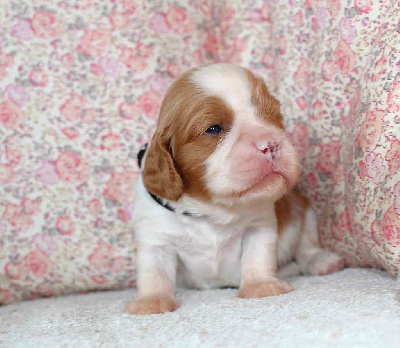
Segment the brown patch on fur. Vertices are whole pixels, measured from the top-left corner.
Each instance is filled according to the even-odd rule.
[[[280,111],[280,104],[278,100],[273,96],[269,92],[263,79],[255,76],[252,72],[246,69],[246,72],[251,85],[252,93],[252,103],[256,106],[259,117],[260,117],[267,122],[271,123],[280,128],[284,130],[283,121],[283,117]]]
[[[309,203],[307,197],[306,197],[297,190],[299,189],[294,189],[293,192],[294,195],[297,199],[300,205],[304,210],[308,208],[309,207]]]
[[[215,150],[218,144],[229,130],[233,122],[233,113],[226,104],[216,97],[204,97],[202,104],[202,109],[196,113],[184,132],[177,134],[175,138],[175,159],[179,166],[183,180],[186,193],[193,196],[207,200],[211,199],[211,195],[205,186],[203,178],[205,174],[204,163]],[[216,134],[204,134],[205,130],[211,126],[216,124],[222,126],[223,132]]]
[[[178,200],[183,191],[183,183],[170,154],[169,147],[169,143],[168,139],[165,139],[164,134],[156,131],[151,142],[147,153],[146,160],[143,172],[143,180],[144,184],[149,191],[154,194],[165,198],[174,201]]]
[[[278,223],[278,235],[282,234],[286,226],[290,223],[291,217],[291,202],[289,197],[285,195],[275,203],[275,212],[277,217]]]
[[[175,310],[179,307],[177,302],[170,296],[165,295],[156,296],[144,297],[135,301],[128,303],[125,308],[124,312],[130,314],[142,315],[159,314],[165,313],[167,312],[171,312]]]
[[[303,217],[305,212],[309,205],[308,199],[303,195],[295,188],[292,192],[284,196],[278,200],[275,204],[275,212],[277,217],[278,223],[278,235],[282,234],[286,226],[289,224],[292,217],[292,212],[293,206],[300,206],[303,212]]]
[[[167,92],[162,103],[156,131],[147,154],[143,172],[144,184],[149,191],[168,200],[177,201],[183,193],[207,200],[211,198],[203,179],[205,173],[204,162],[215,150],[217,146],[233,123],[233,111],[220,98],[208,96],[198,87],[190,81],[190,75],[196,70],[191,70],[173,83]],[[209,127],[217,124],[222,126],[223,132],[213,135],[204,133]]]

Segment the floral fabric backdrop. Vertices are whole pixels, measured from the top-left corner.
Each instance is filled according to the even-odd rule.
[[[133,286],[135,282],[134,232],[130,226],[133,193],[132,186],[138,175],[136,156],[138,148],[151,137],[162,98],[169,84],[186,69],[200,64],[221,61],[244,65],[265,78],[272,92],[281,100],[287,126],[303,158],[303,172],[299,186],[310,199],[320,218],[321,239],[324,245],[341,253],[350,265],[382,267],[396,274],[400,263],[400,13],[397,1],[347,0],[220,0],[186,1],[152,0],[144,1],[122,0],[21,0],[2,2],[0,8],[0,304],[24,299],[98,289],[113,289]]]

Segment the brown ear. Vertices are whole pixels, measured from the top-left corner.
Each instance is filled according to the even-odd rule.
[[[156,132],[153,137],[147,152],[143,172],[143,181],[146,188],[153,194],[172,201],[177,201],[181,196],[183,192],[183,182],[176,168],[171,154],[169,148],[169,143],[160,132]]]

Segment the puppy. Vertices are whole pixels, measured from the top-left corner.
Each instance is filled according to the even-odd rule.
[[[292,286],[278,278],[278,267],[283,275],[297,274],[322,275],[343,269],[343,261],[337,254],[321,249],[318,238],[316,216],[303,197],[293,189],[298,179],[300,168],[298,156],[285,131],[279,102],[269,92],[263,80],[241,67],[225,64],[214,64],[190,70],[171,85],[162,103],[156,131],[142,160],[142,174],[136,186],[133,220],[137,246],[137,277],[138,299],[126,305],[126,312],[134,314],[150,314],[174,311],[179,306],[174,297],[176,286],[204,289],[223,287],[239,287],[238,296],[242,298],[256,298],[284,294],[293,290]]]

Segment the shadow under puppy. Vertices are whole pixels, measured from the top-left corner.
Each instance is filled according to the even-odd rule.
[[[161,107],[157,128],[142,161],[142,175],[137,183],[133,218],[137,247],[137,277],[138,299],[127,304],[125,311],[134,314],[151,314],[172,311],[179,307],[174,295],[177,286],[205,289],[220,287],[239,287],[238,297],[256,298],[283,294],[293,290],[292,286],[278,278],[278,274],[299,273],[317,275],[332,273],[343,268],[343,261],[337,254],[321,249],[318,238],[316,217],[304,197],[292,189],[297,182],[300,170],[298,156],[285,131],[279,102],[270,94],[263,80],[241,67],[225,64],[213,64],[190,70],[173,83],[166,94]]]

